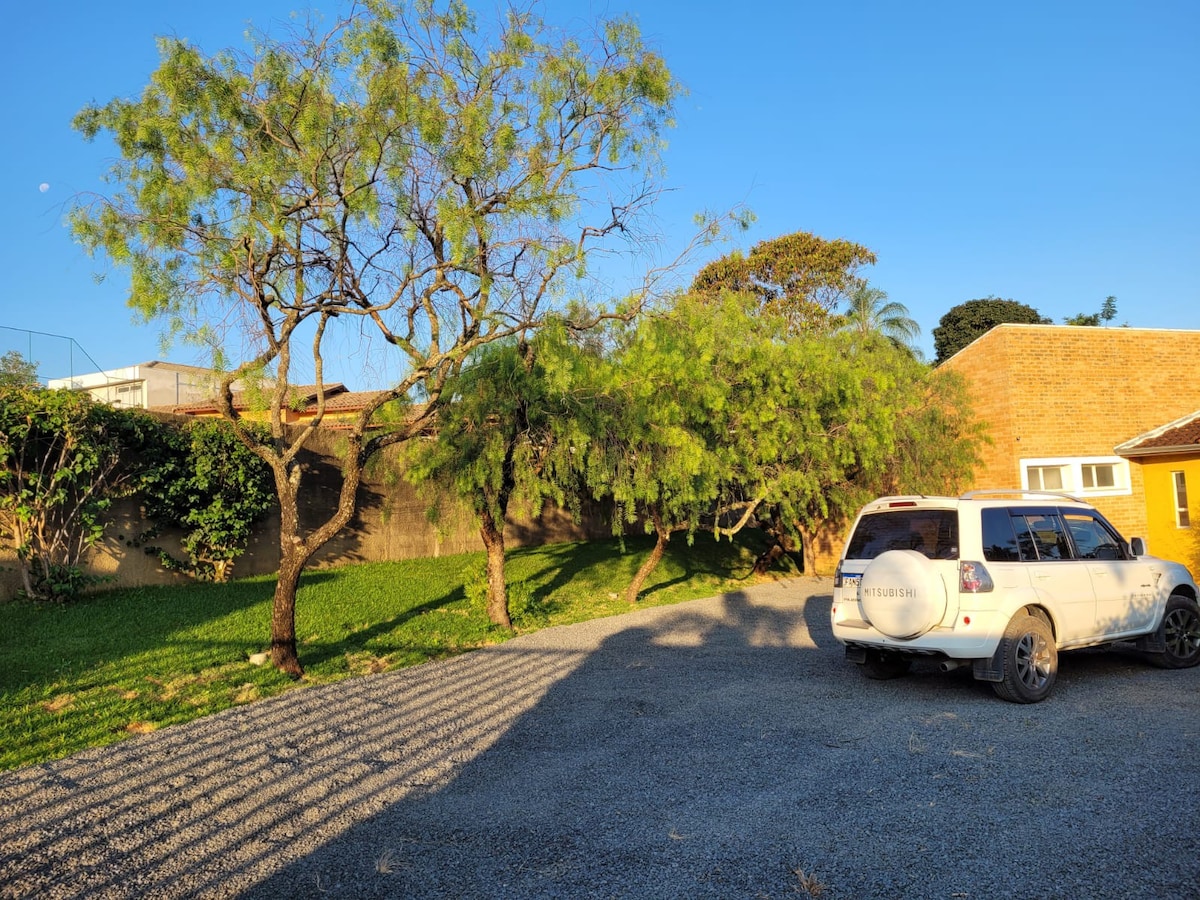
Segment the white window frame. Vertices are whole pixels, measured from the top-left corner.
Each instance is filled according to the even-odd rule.
[[[1190,515],[1188,507],[1187,498],[1186,472],[1181,470],[1171,471],[1172,491],[1174,500],[1175,522],[1177,528],[1185,529],[1190,528]],[[1183,497],[1181,502],[1179,486],[1181,478],[1183,482]]]
[[[1058,468],[1062,470],[1063,480],[1062,492],[1082,497],[1119,496],[1132,494],[1129,462],[1125,458],[1114,456],[1023,458],[1019,460],[1019,470],[1022,490],[1031,490],[1029,482],[1029,469],[1043,467]],[[1083,487],[1083,466],[1111,466],[1113,471],[1114,485],[1110,487],[1088,488]]]

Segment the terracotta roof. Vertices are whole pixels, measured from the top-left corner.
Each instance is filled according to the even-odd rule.
[[[1114,451],[1122,457],[1133,457],[1193,451],[1200,451],[1200,410],[1165,425],[1135,437],[1117,446]]]
[[[325,386],[326,411],[360,409],[367,399],[377,392],[349,392],[343,384],[336,383]],[[317,385],[298,385],[289,388],[290,407],[294,408],[301,403],[305,409],[315,409],[318,390]],[[215,399],[178,405],[170,407],[170,411],[180,413],[217,412],[217,405]],[[246,401],[244,392],[234,392],[232,398],[235,409],[246,409],[249,405]]]

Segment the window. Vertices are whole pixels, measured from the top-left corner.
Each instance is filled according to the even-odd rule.
[[[1064,490],[1063,467],[1059,466],[1032,466],[1027,469],[1028,488],[1032,490],[1050,490],[1059,491]]]
[[[1102,560],[1119,560],[1125,558],[1118,537],[1098,519],[1091,515],[1076,513],[1064,513],[1064,518],[1075,544],[1079,558]]]
[[[1115,457],[1046,458],[1024,459],[1020,460],[1022,489],[1033,491],[1058,491],[1081,496],[1100,496],[1129,495],[1131,491],[1128,460]]]
[[[984,560],[995,562],[1016,562],[1021,560],[1020,550],[1009,511],[1003,508],[986,508],[980,511]]]
[[[138,384],[120,385],[115,388],[116,395],[114,405],[125,407],[137,407],[139,408],[143,406],[142,393],[142,386],[139,382]]]
[[[1085,464],[1081,466],[1082,476],[1082,485],[1085,490],[1090,490],[1108,488],[1113,488],[1116,484],[1115,468],[1114,464]]]
[[[1183,471],[1172,472],[1175,506],[1176,526],[1182,528],[1188,528],[1190,524],[1186,484],[1186,477]]]
[[[850,540],[846,553],[846,559],[873,559],[887,550],[913,549],[932,559],[958,559],[958,520],[956,511],[941,509],[918,509],[893,510],[866,515],[861,518]]]
[[[1045,513],[1020,516],[1014,521],[1021,543],[1021,554],[1023,559],[1058,560],[1073,558],[1062,521],[1057,515]]]

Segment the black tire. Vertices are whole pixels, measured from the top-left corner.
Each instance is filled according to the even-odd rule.
[[[992,685],[995,693],[1004,700],[1016,703],[1034,703],[1042,701],[1050,694],[1057,676],[1057,651],[1051,627],[1041,618],[1019,612],[1009,623],[1001,642],[1001,651],[1004,675],[1002,681]]]
[[[912,661],[910,657],[895,652],[883,650],[868,650],[862,668],[865,675],[874,680],[888,680],[900,677],[907,673],[911,667]]]
[[[1172,594],[1167,601],[1162,622],[1156,635],[1165,645],[1165,651],[1147,654],[1148,661],[1161,668],[1178,669],[1193,667],[1200,663],[1200,608],[1195,601],[1181,594]]]

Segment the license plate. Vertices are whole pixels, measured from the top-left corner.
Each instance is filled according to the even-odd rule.
[[[858,600],[862,576],[861,574],[843,574],[842,579],[842,583],[843,597],[853,597]]]

